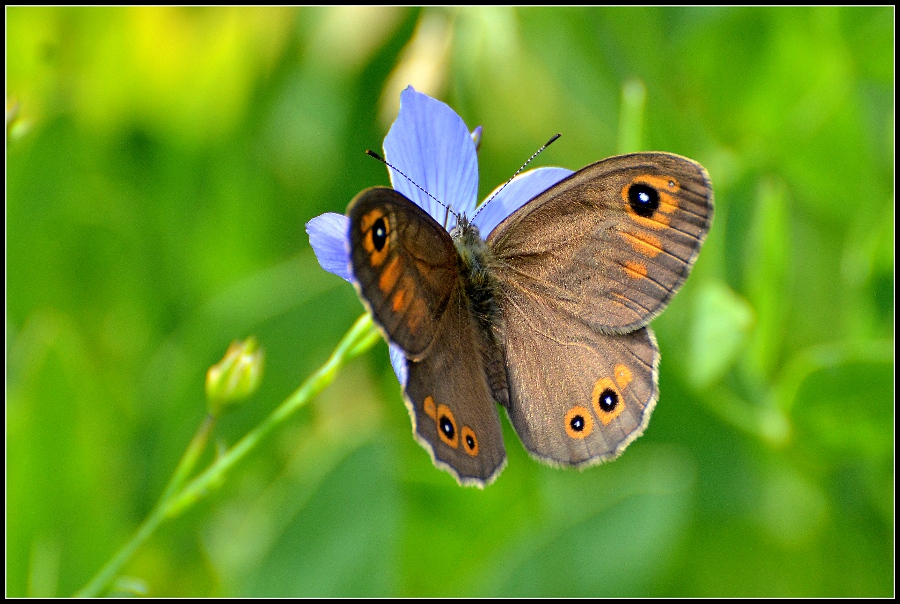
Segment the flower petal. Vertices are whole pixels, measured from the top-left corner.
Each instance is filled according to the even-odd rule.
[[[318,261],[322,268],[352,283],[349,267],[349,257],[347,247],[347,235],[349,228],[349,220],[346,216],[334,213],[325,213],[310,220],[306,225],[306,230],[311,244]]]
[[[487,206],[480,210],[472,222],[478,227],[482,237],[486,238],[493,230],[498,225],[510,215],[526,203],[556,183],[573,174],[572,170],[555,167],[543,167],[521,173],[516,177],[498,193],[496,189],[488,197]],[[490,197],[496,193],[495,197]]]
[[[405,388],[407,380],[408,374],[407,360],[401,348],[395,344],[391,343],[389,345],[389,354],[391,363],[395,373],[401,386]]]
[[[406,177],[389,168],[393,188],[415,202],[439,222],[451,229],[455,224],[455,219],[445,220],[447,210],[420,189],[453,208],[456,213],[471,215],[475,208],[478,183],[477,160],[475,144],[463,120],[446,104],[416,91],[410,86],[401,93],[401,102],[399,114],[384,141],[385,157],[396,169],[404,173]]]
[[[483,126],[478,126],[473,130],[471,131],[470,135],[475,145],[476,152],[479,150],[483,131]]]

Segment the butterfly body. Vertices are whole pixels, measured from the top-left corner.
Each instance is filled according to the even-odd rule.
[[[613,458],[643,432],[658,397],[658,348],[648,324],[665,306],[687,276],[710,226],[713,196],[705,170],[693,161],[665,153],[643,153],[606,159],[573,174],[515,210],[485,237],[464,216],[450,233],[416,204],[392,189],[374,188],[361,192],[348,207],[351,269],[359,294],[387,338],[405,353],[407,374],[404,392],[417,439],[431,454],[436,464],[450,471],[461,483],[482,486],[494,480],[507,461],[496,403],[504,407],[523,444],[532,455],[548,463],[580,467]]]
[[[459,276],[470,315],[478,327],[483,344],[481,350],[482,361],[495,401],[506,407],[509,401],[506,374],[500,343],[503,330],[503,317],[499,302],[500,285],[495,276],[497,269],[497,261],[488,245],[481,237],[479,230],[465,216],[461,216],[458,224],[450,233],[458,254]]]
[[[465,216],[461,216],[459,223],[450,233],[458,254],[458,268],[460,280],[473,317],[487,336],[492,339],[493,331],[501,317],[501,312],[497,302],[499,287],[494,274],[496,270],[496,261],[490,249],[482,238],[477,227],[470,223]]]

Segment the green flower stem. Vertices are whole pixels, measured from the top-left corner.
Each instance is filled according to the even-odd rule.
[[[216,460],[203,472],[184,486],[208,440],[216,419],[210,415],[205,418],[181,459],[159,501],[131,538],[75,596],[80,597],[97,597],[135,552],[164,521],[176,517],[223,483],[229,470],[249,453],[270,433],[306,404],[332,382],[339,371],[346,363],[369,349],[381,338],[369,315],[365,314],[356,321],[327,361],[265,419]]]
[[[211,414],[207,414],[200,427],[183,455],[181,460],[168,484],[164,490],[158,504],[167,500],[183,485],[194,469],[199,458],[205,447],[214,426],[217,418]]]
[[[369,349],[378,341],[380,335],[374,327],[370,316],[367,314],[360,317],[338,346],[327,362],[311,376],[289,397],[264,420],[217,460],[214,464],[185,487],[177,496],[169,500],[166,510],[168,516],[175,517],[206,494],[209,488],[222,480],[226,472],[258,444],[262,439],[331,383],[336,376],[339,369],[348,361]]]

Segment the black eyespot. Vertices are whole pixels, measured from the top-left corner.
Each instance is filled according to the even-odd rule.
[[[372,241],[373,245],[377,251],[381,251],[386,243],[387,239],[387,226],[382,216],[374,222],[372,229]]]
[[[585,420],[583,416],[579,415],[573,415],[570,420],[570,426],[573,431],[578,432],[582,432],[585,428]]]
[[[439,420],[439,426],[441,430],[448,439],[453,440],[455,437],[455,429],[453,424],[447,416],[441,416]]]
[[[656,189],[648,185],[640,183],[636,183],[630,187],[628,193],[629,203],[634,212],[641,217],[648,218],[654,214],[659,207],[660,203],[660,196]]]
[[[479,446],[477,438],[474,431],[468,426],[463,426],[460,431],[460,434],[464,445],[464,449],[467,454],[473,457],[477,457],[479,450]]]
[[[600,395],[598,401],[600,408],[607,413],[612,412],[618,404],[619,398],[618,394],[613,390],[607,387]]]
[[[591,434],[593,427],[593,421],[591,413],[588,409],[579,405],[571,408],[566,412],[564,422],[565,431],[568,437],[576,440],[580,440],[587,437]]]

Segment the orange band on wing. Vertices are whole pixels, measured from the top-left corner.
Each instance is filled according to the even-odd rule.
[[[653,230],[660,230],[668,227],[670,223],[670,219],[667,215],[657,212],[654,216],[649,218],[640,216],[634,212],[630,205],[626,205],[626,210],[630,218],[640,225]]]
[[[392,301],[392,305],[391,307],[394,312],[402,312],[407,309],[412,301],[415,294],[415,286],[409,277],[404,277],[401,285],[394,295]]]
[[[633,378],[632,373],[628,367],[623,364],[617,364],[614,369],[614,374],[615,380],[620,389],[624,389],[629,385]]]
[[[647,268],[645,264],[632,261],[625,261],[623,266],[627,275],[634,279],[641,279],[647,277]]]
[[[659,239],[649,234],[640,231],[633,233],[622,231],[621,234],[631,245],[634,250],[641,254],[650,258],[653,258],[663,251],[662,244]]]
[[[379,280],[379,289],[386,295],[390,293],[401,273],[402,263],[401,256],[397,255],[382,271]]]
[[[434,420],[436,420],[436,407],[433,398],[430,396],[426,396],[423,402],[423,409],[426,414]]]
[[[409,331],[414,334],[423,323],[427,317],[427,310],[425,305],[420,298],[415,298],[410,305],[404,318]]]

